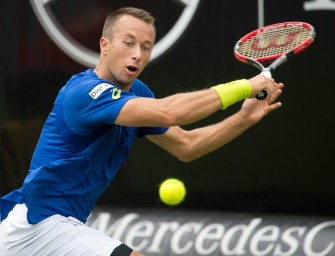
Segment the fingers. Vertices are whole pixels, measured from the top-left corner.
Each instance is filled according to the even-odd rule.
[[[269,78],[265,77],[265,78],[267,81],[267,85],[266,90],[268,91],[268,95],[267,99],[271,98],[271,96],[274,92],[276,87],[276,84],[273,78]]]
[[[269,100],[273,102],[280,96],[282,92],[282,87],[283,89],[284,85],[283,83],[274,83],[272,94],[270,95]]]
[[[274,102],[279,96],[282,92],[282,87],[283,89],[284,85],[283,83],[278,83],[272,78],[266,78],[268,82],[268,87],[265,88],[268,90],[268,95],[267,100],[271,100],[269,101]]]
[[[267,109],[266,109],[264,114],[265,116],[274,110],[275,110],[282,106],[281,102],[276,102],[272,104],[267,107]]]
[[[267,99],[267,103],[265,108],[264,109],[264,115],[266,115],[273,111],[273,110],[277,109],[282,106],[281,102],[277,102],[278,97],[282,94],[283,83],[276,83],[275,86],[274,91],[271,96]]]
[[[284,85],[282,83],[278,83],[272,78],[267,77],[262,75],[257,75],[249,80],[252,87],[252,93],[250,97],[251,98],[256,97],[258,93],[259,93],[265,89],[267,91],[268,95],[266,99],[267,100],[274,98],[271,96],[277,92],[277,91],[282,89]],[[277,98],[279,95],[276,94],[275,98]]]
[[[252,93],[250,98],[256,97],[260,93],[264,90],[265,91],[266,91],[268,95],[267,99],[272,94],[276,85],[274,79],[266,77],[262,75],[257,75],[249,80],[252,88]]]

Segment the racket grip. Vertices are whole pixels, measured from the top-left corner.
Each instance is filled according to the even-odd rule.
[[[262,90],[262,91],[258,93],[255,97],[257,100],[262,100],[266,99],[268,95],[268,91],[265,89]]]
[[[257,100],[263,100],[267,98],[268,96],[268,91],[265,89],[264,89],[255,96]],[[272,76],[271,72],[268,70],[266,69],[262,71],[261,74],[262,75],[266,77],[271,78]]]

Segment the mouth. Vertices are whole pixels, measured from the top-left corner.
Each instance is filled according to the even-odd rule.
[[[126,71],[127,69],[128,73],[132,74],[136,74],[139,69],[137,66],[133,65],[130,65],[126,66]]]

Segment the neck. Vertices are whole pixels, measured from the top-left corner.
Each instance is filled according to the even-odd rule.
[[[130,85],[122,85],[113,80],[108,74],[107,72],[104,72],[104,69],[100,68],[98,64],[93,71],[96,73],[99,78],[104,80],[109,81],[116,85],[116,86],[124,91],[129,91],[131,87],[131,83]]]

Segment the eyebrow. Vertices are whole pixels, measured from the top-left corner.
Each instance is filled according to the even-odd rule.
[[[136,39],[136,36],[135,36],[129,32],[128,31],[125,35],[125,37],[130,37],[132,39]],[[153,41],[147,40],[145,41],[143,42],[145,43],[147,43],[151,45],[155,44],[152,42]]]

